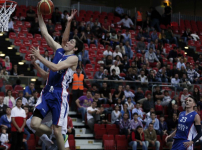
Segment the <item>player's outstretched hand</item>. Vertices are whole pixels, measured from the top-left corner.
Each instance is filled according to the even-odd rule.
[[[72,9],[71,14],[71,16],[68,16],[67,20],[69,21],[67,22],[71,22],[75,15],[76,15],[77,11],[76,9]]]
[[[31,64],[33,64],[36,60],[35,56],[31,56]]]
[[[193,141],[187,141],[189,142],[184,142],[183,145],[187,148],[193,144]]]
[[[35,56],[35,58],[39,58],[40,57],[39,46],[36,48],[32,46],[31,48],[31,52],[30,56]]]

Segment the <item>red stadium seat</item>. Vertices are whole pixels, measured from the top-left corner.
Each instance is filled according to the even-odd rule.
[[[17,85],[14,87],[14,91],[23,91],[23,87],[19,85]]]
[[[24,46],[28,46],[28,48],[31,44],[29,39],[27,39],[23,40],[23,42]]]
[[[115,140],[118,141],[122,140],[126,140],[126,136],[124,135],[115,135]]]
[[[34,37],[35,39],[40,40],[42,39],[40,38],[42,38],[40,34],[35,34]]]
[[[107,133],[106,129],[104,128],[98,128],[100,129],[96,131],[95,134],[95,139],[102,139],[103,135]]]
[[[31,150],[35,150],[36,148],[36,143],[34,134],[30,134],[30,137],[28,141],[27,140],[28,149]],[[24,135],[24,137],[25,137],[25,136]]]
[[[5,85],[5,89],[7,90],[11,90],[12,91],[13,90],[12,85]]]
[[[107,124],[106,127],[106,129],[114,129],[118,127],[114,124]]]
[[[127,149],[128,145],[128,144],[127,140],[119,140],[117,141],[116,142],[116,146],[117,150],[123,150]]]
[[[94,132],[95,132],[100,129],[104,128],[105,130],[105,125],[103,124],[94,124]]]
[[[104,140],[103,144],[104,142],[104,150],[116,150],[115,145],[115,141],[113,140]]]
[[[20,53],[22,53],[26,54],[27,52],[27,48],[26,50],[25,46],[21,46],[19,50]]]
[[[108,104],[103,104],[101,105],[105,108],[110,108],[110,105]]]
[[[17,37],[15,33],[11,32],[9,34],[9,38],[12,39],[16,38]]]
[[[103,137],[103,141],[106,140],[114,140],[114,135],[110,135],[104,134]]]
[[[27,26],[25,27],[30,28],[31,27],[31,23],[29,22],[24,22],[24,26]]]
[[[4,96],[3,97],[5,96],[4,92],[0,92],[0,96]]]
[[[17,39],[15,39],[14,44],[16,46],[21,46],[22,45],[21,40]]]
[[[107,134],[118,135],[119,133],[119,129],[117,128],[113,128],[115,129],[109,128],[111,129],[107,129]]]
[[[19,97],[18,96],[18,91],[12,91],[12,96],[15,98]]]
[[[33,35],[31,33],[27,33],[26,38],[32,40],[33,39]]]

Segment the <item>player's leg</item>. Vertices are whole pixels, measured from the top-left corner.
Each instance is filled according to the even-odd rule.
[[[64,144],[64,139],[61,133],[62,129],[62,127],[57,125],[53,125],[54,134],[56,139],[57,145],[59,150],[64,150],[64,146],[65,142]]]

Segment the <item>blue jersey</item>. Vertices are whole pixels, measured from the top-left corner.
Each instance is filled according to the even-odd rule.
[[[71,68],[67,68],[67,69],[56,71],[58,72],[52,72],[54,71],[50,70],[46,85],[47,85],[60,88],[67,89],[69,87],[69,83],[73,82],[72,81],[72,79],[74,72]],[[58,48],[60,49],[57,49],[56,53],[52,62],[56,64],[61,63],[59,62],[66,60],[69,56],[73,56],[71,55],[64,55],[65,51],[64,52],[63,48]]]
[[[195,111],[191,112],[186,115],[186,111],[184,111],[180,113],[178,121],[178,125],[176,133],[174,139],[183,140],[193,140],[194,138],[197,134],[197,133],[194,123],[195,115],[198,113]]]

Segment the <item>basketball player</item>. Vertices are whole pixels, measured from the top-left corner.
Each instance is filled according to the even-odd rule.
[[[67,89],[69,87],[69,83],[71,83],[74,72],[77,68],[78,58],[75,54],[81,52],[83,48],[83,42],[76,37],[69,41],[69,37],[71,22],[74,16],[77,12],[76,10],[72,10],[71,16],[67,20],[67,26],[63,35],[62,44],[61,45],[54,41],[52,37],[48,33],[46,26],[43,20],[42,16],[38,10],[39,25],[43,36],[46,40],[49,46],[54,50],[56,50],[53,62],[48,61],[44,57],[40,55],[39,51],[39,47],[37,48],[32,47],[30,56],[31,56],[33,64],[37,70],[43,78],[47,79],[47,82],[36,105],[31,122],[31,128],[37,131],[38,133],[50,135],[53,132],[50,128],[40,123],[50,110],[52,114],[52,119],[54,134],[55,135],[58,147],[59,150],[64,150],[64,141],[63,137],[61,133],[61,126],[63,125],[64,119],[67,114],[67,109],[68,105],[67,98],[68,94]],[[35,59],[37,59],[43,63],[46,67],[50,69],[50,72],[48,73],[43,70],[35,63]]]
[[[200,118],[196,111],[194,111],[194,106],[196,106],[196,102],[194,98],[191,96],[189,96],[186,101],[186,110],[182,112],[179,114],[178,125],[177,130],[173,132],[173,133],[166,137],[165,142],[166,140],[166,143],[169,138],[173,138],[174,140],[172,147],[172,150],[193,150],[194,148],[193,144],[202,136],[201,129],[201,125]]]

